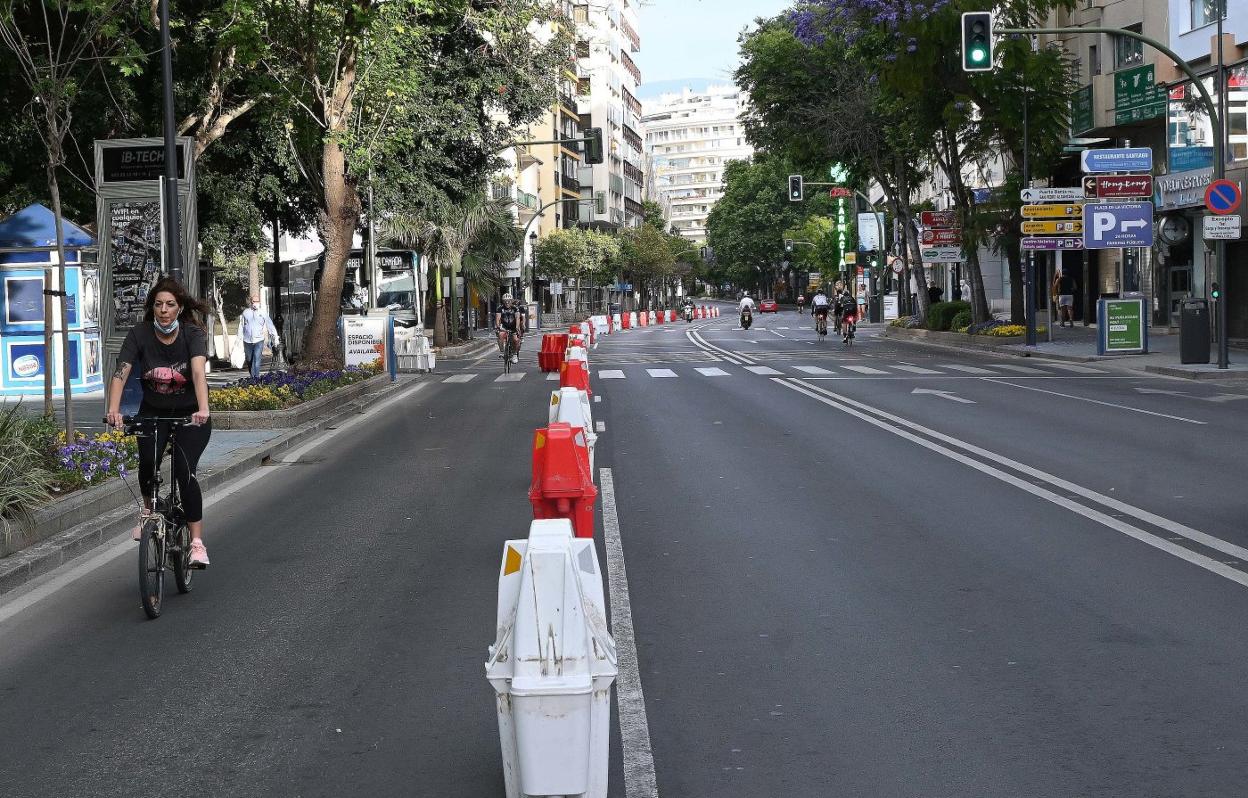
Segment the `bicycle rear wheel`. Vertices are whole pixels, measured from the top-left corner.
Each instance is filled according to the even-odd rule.
[[[513,344],[509,335],[503,350],[503,373],[505,374],[510,373]]]
[[[142,607],[149,619],[157,619],[161,613],[163,600],[165,557],[163,535],[158,534],[163,524],[163,518],[150,518],[144,523],[141,535],[139,549],[139,584]]]
[[[175,548],[171,551],[173,568],[177,590],[182,594],[190,592],[194,569],[191,565],[191,535],[188,527],[185,522],[178,525],[171,536]]]

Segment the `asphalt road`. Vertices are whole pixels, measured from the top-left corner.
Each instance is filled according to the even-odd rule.
[[[612,796],[651,798],[653,792],[624,790],[623,751],[652,751],[658,796],[1232,796],[1241,794],[1248,744],[1243,684],[1248,642],[1240,621],[1248,607],[1248,521],[1237,464],[1248,392],[1132,374],[1101,363],[1085,366],[963,355],[884,340],[865,328],[853,349],[813,336],[808,319],[788,312],[740,332],[732,318],[643,329],[607,338],[591,356],[601,433],[597,459],[613,483],[648,727],[637,729],[635,707],[613,722]],[[526,534],[530,431],[544,421],[549,388],[528,351],[520,380],[500,383],[494,358],[436,374],[411,393],[301,456],[234,487],[208,509],[207,532],[213,567],[156,622],[145,621],[135,595],[133,545],[123,541],[29,594],[0,601],[0,790],[6,796],[125,795],[171,789],[200,795],[339,795],[502,796],[492,691],[483,678],[502,540]]]

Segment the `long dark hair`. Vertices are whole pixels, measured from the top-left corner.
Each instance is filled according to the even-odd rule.
[[[177,280],[169,276],[162,276],[152,287],[148,292],[145,301],[145,311],[144,320],[151,323],[154,319],[154,313],[153,308],[156,295],[161,292],[167,292],[172,294],[181,309],[179,316],[180,322],[191,324],[202,328],[203,324],[198,314],[205,314],[209,311],[204,304],[190,295],[186,288]]]

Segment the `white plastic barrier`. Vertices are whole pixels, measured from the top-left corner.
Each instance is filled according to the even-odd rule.
[[[595,316],[591,318],[591,322],[594,326],[596,335],[600,337],[609,334],[610,330],[606,316]],[[595,338],[594,347],[596,348],[598,344],[597,340]]]
[[[497,637],[490,649],[485,673],[496,693],[496,706],[507,798],[538,796],[572,796],[578,798],[603,798],[607,795],[611,689],[618,672],[614,642],[607,628],[603,580],[592,538],[574,539],[569,519],[533,520],[527,540],[508,540],[504,546],[498,581]]]
[[[436,364],[436,355],[431,348],[429,340],[421,332],[411,328],[401,328],[396,326],[395,333],[395,349],[398,370],[402,372],[414,372],[433,371]]]
[[[575,428],[579,427],[584,430],[588,449],[590,473],[595,474],[595,450],[597,435],[592,418],[591,403],[587,392],[571,387],[565,387],[551,392],[548,423],[565,422]]]
[[[565,353],[565,361],[579,360],[587,364],[588,364],[587,350],[582,346],[569,346]]]
[[[630,318],[630,326],[635,328],[639,326],[638,315],[636,312],[630,312],[629,316]]]

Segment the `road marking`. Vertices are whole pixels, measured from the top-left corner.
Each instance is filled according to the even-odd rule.
[[[1048,374],[1044,370],[1028,366],[1021,366],[1010,364],[991,364],[992,368],[996,369],[1005,370],[1017,373],[1033,375],[1038,374]]]
[[[605,423],[602,421],[596,421],[595,424],[595,431],[599,433],[605,432]]]
[[[788,338],[785,335],[775,330],[768,330],[778,337],[784,338]]]
[[[474,373],[468,373],[464,374],[457,374],[443,380],[444,383],[465,383],[471,381],[478,375]]]
[[[1103,374],[1105,370],[1084,366],[1051,362],[1044,362],[1045,367],[1061,370],[1072,373],[1085,374]]]
[[[657,798],[658,792],[646,710],[638,662],[627,577],[611,468],[600,468],[600,479],[604,533],[604,548],[606,557],[612,634],[616,645],[618,673],[616,686],[626,798]]]
[[[552,381],[559,380],[560,376],[558,372],[549,372],[546,377],[546,381]]]
[[[723,370],[717,367],[697,367],[695,370],[704,376],[712,377],[725,376],[730,376],[729,372]]]
[[[841,367],[858,373],[867,374],[882,375],[888,372],[881,370],[866,366],[844,365]]]
[[[674,378],[678,376],[673,370],[662,368],[660,369],[646,369],[647,373],[654,378]]]
[[[899,370],[910,372],[915,374],[930,375],[942,374],[939,371],[922,367],[908,365],[894,364],[893,367]]]
[[[950,392],[946,391],[922,388],[916,388],[911,391],[912,394],[937,396],[941,398],[959,403],[968,404],[976,404],[975,401],[956,396]]]
[[[1197,425],[1206,425],[1206,422],[1196,420],[1179,416],[1156,412],[1114,403],[1049,390],[1025,385],[1021,385],[1001,379],[987,377],[984,381],[1047,394],[1104,406],[1120,409],[1151,416],[1164,418]]]
[[[976,375],[994,375],[993,371],[979,367],[954,364],[938,364],[939,367]]]
[[[728,362],[738,365],[746,363],[754,363],[753,359],[746,355],[734,353],[726,349],[711,344],[701,336],[698,329],[686,330],[686,337],[696,346],[706,352],[712,352],[722,357]]]
[[[599,370],[598,375],[599,379],[625,379],[625,373],[621,370]]]
[[[1241,560],[1248,560],[1248,549],[1155,514],[1001,455],[923,426],[917,423],[858,402],[802,380],[794,381],[822,394],[905,427],[921,432],[948,445],[962,449],[978,457],[991,460],[1031,477],[1047,482],[1065,493],[1077,495],[1111,509]]]
[[[0,626],[23,611],[121,556],[136,553],[137,547],[128,534],[124,534],[113,542],[104,544],[83,557],[78,558],[40,578],[47,581],[36,582],[35,586],[8,599],[0,595]],[[421,381],[401,390],[394,396],[373,406],[343,423],[316,436],[310,441],[280,456],[281,462],[292,462],[313,448],[319,446],[394,404],[425,388],[431,382]],[[208,508],[272,474],[282,471],[278,468],[258,468],[226,483],[204,496],[203,505]]]
[[[771,376],[781,375],[783,373],[769,366],[755,365],[748,365],[744,367],[746,370],[758,375]]]
[[[781,379],[776,382],[932,451],[1078,514],[1248,588],[1248,573],[1237,570],[1217,560],[1180,546],[1167,539],[1141,529],[1100,511],[1077,503],[1064,496],[955,451],[955,446],[983,458],[1041,480],[1066,493],[1073,493],[1242,560],[1248,550],[1082,487],[990,451],[963,442],[908,420],[881,411],[797,379],[789,380]],[[947,445],[943,445],[887,423],[884,419],[920,432]]]
[[[802,366],[793,366],[794,369],[810,375],[828,375],[834,373],[824,368],[813,366]]]
[[[595,395],[592,400],[596,403],[598,403],[602,401],[602,397],[599,395]]]
[[[1189,392],[1136,387],[1133,389],[1142,394],[1153,395],[1167,395],[1189,397],[1203,401],[1218,403],[1224,403],[1237,400],[1248,399],[1248,395],[1226,394],[1219,394],[1212,396],[1192,396]]]
[[[523,379],[526,373],[527,372],[508,372],[510,373],[501,374],[495,378],[494,382],[517,382]]]

